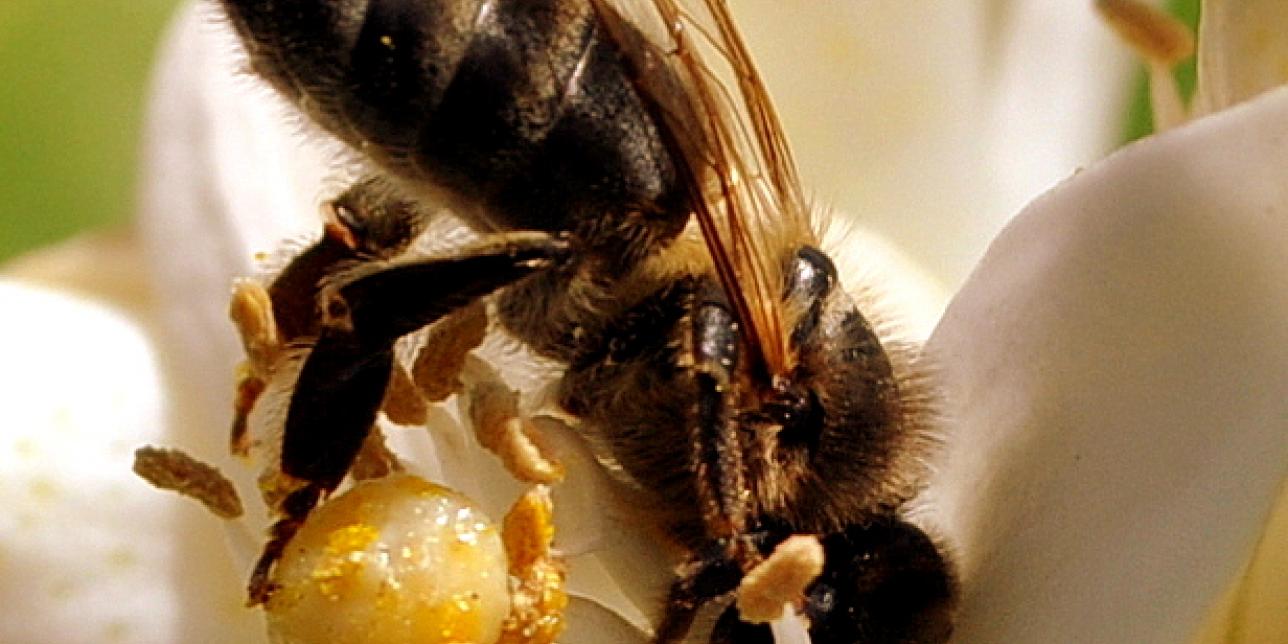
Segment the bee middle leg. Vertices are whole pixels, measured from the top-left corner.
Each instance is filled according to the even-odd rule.
[[[697,402],[694,423],[690,430],[692,450],[689,465],[694,477],[700,512],[707,537],[724,547],[728,556],[748,566],[758,561],[757,553],[741,537],[746,529],[749,506],[744,445],[741,428],[730,412],[733,378],[740,356],[736,321],[722,293],[713,287],[701,293],[696,302],[692,317],[692,335],[693,368]]]

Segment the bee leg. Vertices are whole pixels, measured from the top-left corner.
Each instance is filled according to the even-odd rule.
[[[825,555],[824,571],[807,592],[804,614],[809,619],[811,639],[816,644],[849,644],[855,642],[902,642],[925,644],[946,642],[952,633],[956,583],[940,550],[924,531],[896,516],[890,515],[826,536],[823,540]]]
[[[726,547],[728,556],[739,560],[748,567],[758,561],[758,553],[739,536],[745,532],[748,512],[744,450],[740,428],[729,413],[732,376],[738,365],[739,354],[736,323],[722,292],[712,286],[699,296],[692,317],[693,338],[692,342],[694,379],[698,390],[695,423],[691,430],[690,467],[695,476],[698,500],[708,537]]]
[[[677,578],[670,588],[661,620],[655,629],[653,644],[672,644],[684,641],[700,608],[708,602],[728,594],[736,588],[743,574],[742,567],[734,560],[726,556],[724,546],[713,543],[711,547],[679,567],[677,571]]]
[[[698,500],[710,547],[682,567],[671,589],[655,638],[656,643],[683,641],[700,606],[728,593],[736,588],[745,571],[759,561],[759,552],[746,532],[748,502],[744,495],[746,475],[740,430],[729,414],[730,383],[739,358],[736,323],[722,292],[712,286],[699,293],[691,315],[694,382],[698,390],[694,426],[690,429],[692,449],[689,466],[694,474]]]
[[[463,256],[425,260],[386,267],[379,266],[324,295],[324,318],[320,333],[301,370],[287,412],[281,448],[281,472],[305,483],[305,487],[289,496],[283,506],[284,518],[273,527],[272,537],[253,573],[250,590],[252,603],[262,603],[271,591],[268,579],[272,567],[303,520],[322,494],[335,489],[347,474],[371,428],[385,394],[393,363],[393,346],[399,338],[528,275],[553,265],[567,255],[567,243],[547,235],[515,234]]]
[[[426,217],[413,203],[399,198],[381,179],[372,177],[358,182],[323,206],[325,223],[321,237],[293,258],[267,286],[253,279],[238,280],[229,307],[229,314],[241,338],[246,360],[238,367],[233,421],[230,436],[230,452],[245,457],[250,452],[249,415],[267,385],[273,369],[287,344],[316,336],[319,330],[318,293],[324,279],[346,263],[373,258],[388,258],[404,250],[421,230]]]
[[[274,524],[270,530],[270,538],[254,568],[248,586],[248,608],[267,602],[277,587],[270,580],[271,568],[281,557],[286,547],[317,503],[323,491],[319,485],[308,485],[289,495],[282,504],[281,509],[285,516]]]
[[[394,344],[399,338],[532,273],[547,268],[567,251],[565,243],[545,235],[513,235],[466,256],[427,260],[385,267],[356,278],[325,296],[323,328],[302,369],[288,409],[282,445],[282,471],[287,474],[333,490],[345,476],[380,407],[390,377]]]

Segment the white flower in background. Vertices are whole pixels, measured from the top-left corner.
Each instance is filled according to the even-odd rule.
[[[1209,116],[1129,147],[1079,173],[1029,205],[997,235],[1006,217],[1041,190],[1109,148],[1127,68],[1117,46],[1089,9],[1070,2],[955,3],[927,8],[896,1],[807,4],[782,21],[782,4],[747,0],[734,6],[799,148],[806,180],[905,252],[910,262],[881,247],[874,274],[925,331],[975,262],[930,340],[951,399],[946,445],[927,496],[925,516],[956,542],[965,588],[957,642],[1185,642],[1244,566],[1288,473],[1288,88],[1230,107],[1284,81],[1288,17],[1277,2],[1209,3],[1199,44],[1201,83],[1195,116]],[[153,491],[128,474],[129,451],[145,441],[180,446],[235,473],[239,464],[216,458],[225,451],[232,367],[240,351],[224,312],[231,278],[255,272],[253,256],[316,227],[316,203],[339,189],[317,147],[300,144],[283,112],[253,80],[229,71],[233,47],[220,27],[189,10],[173,32],[157,77],[139,231],[147,254],[133,240],[82,245],[31,259],[11,269],[33,280],[57,284],[61,293],[9,280],[0,283],[8,422],[0,429],[0,642],[251,642],[264,640],[259,614],[241,608],[245,563],[232,552],[258,547],[252,536],[231,549],[219,524],[194,504]],[[557,511],[576,560],[569,588],[598,602],[579,602],[568,641],[630,641],[630,629],[652,605],[635,576],[665,580],[666,570],[614,568],[634,561],[628,540],[606,538],[594,517],[559,512],[565,506],[594,503],[594,486],[571,487]],[[427,441],[413,450],[428,475],[442,475],[498,515],[513,498],[487,455],[437,463]],[[157,282],[155,293],[137,288],[146,271]]]

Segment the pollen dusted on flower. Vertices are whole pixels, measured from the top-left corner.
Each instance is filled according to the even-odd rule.
[[[288,546],[273,574],[276,589],[265,606],[272,639],[282,644],[323,642],[448,644],[458,642],[547,644],[563,630],[566,599],[562,564],[551,554],[552,508],[547,491],[538,487],[519,499],[499,529],[462,495],[414,476],[396,475],[364,482],[314,510]]]
[[[499,530],[468,499],[448,489],[411,476],[397,475],[356,484],[352,489],[323,504],[310,515],[285,550],[271,580],[276,589],[265,606],[271,638],[279,643],[351,642],[355,644],[479,642],[494,642],[509,611],[507,567]]]

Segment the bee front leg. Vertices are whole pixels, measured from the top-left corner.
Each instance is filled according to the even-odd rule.
[[[759,561],[760,555],[747,528],[748,504],[743,442],[740,428],[729,412],[733,375],[738,366],[739,346],[735,319],[720,291],[713,287],[700,292],[691,313],[693,370],[697,402],[690,434],[691,451],[689,466],[693,475],[701,516],[710,545],[677,571],[677,579],[671,588],[654,641],[658,644],[683,641],[701,605],[734,591],[746,571]]]
[[[336,488],[347,474],[368,434],[384,398],[394,360],[394,346],[398,339],[533,273],[548,268],[567,255],[567,243],[543,234],[514,234],[462,256],[383,265],[378,264],[323,294],[323,321],[316,341],[306,358],[289,403],[283,433],[280,463],[282,475],[295,482],[281,507],[284,518],[274,526],[272,538],[256,566],[250,590],[252,604],[262,603],[271,592],[268,581],[272,567],[304,518],[321,497]]]
[[[735,318],[721,292],[710,287],[699,297],[692,315],[692,345],[694,381],[697,388],[697,402],[691,436],[690,468],[694,476],[700,511],[708,538],[724,546],[727,555],[749,567],[758,560],[758,553],[741,538],[746,529],[749,501],[746,491],[747,479],[741,428],[728,412],[733,393],[733,374],[737,368],[740,355]]]

